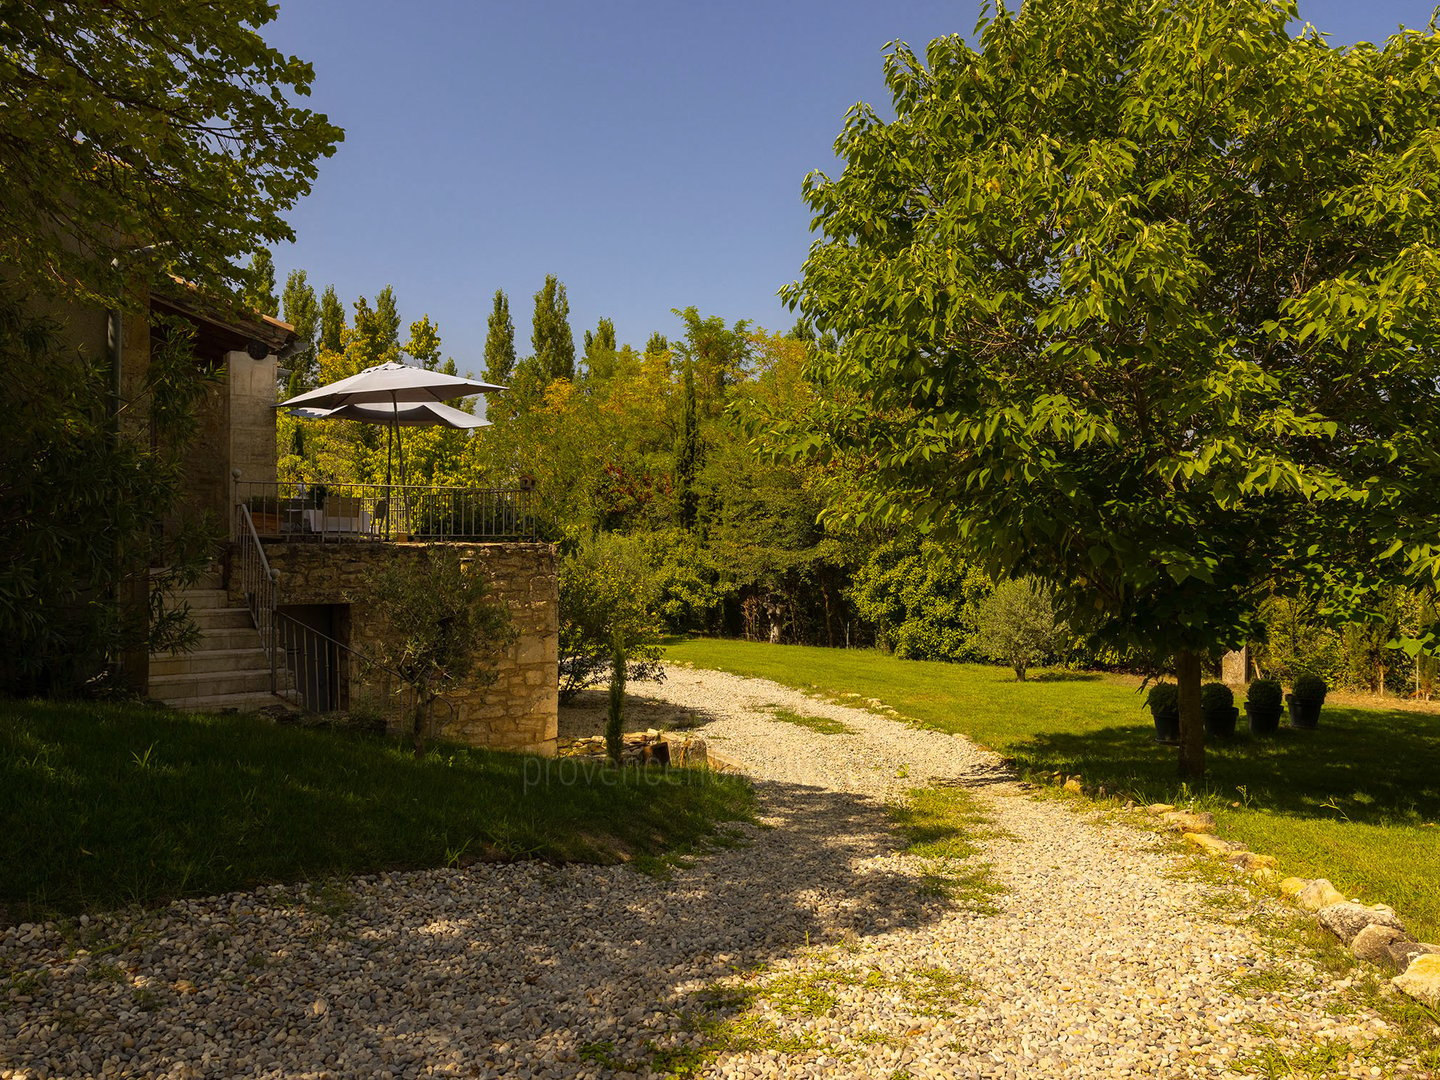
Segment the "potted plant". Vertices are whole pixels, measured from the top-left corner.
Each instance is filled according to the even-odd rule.
[[[1283,689],[1279,681],[1264,679],[1253,681],[1249,686],[1245,705],[1250,731],[1253,735],[1261,735],[1272,734],[1278,729],[1280,716],[1283,710]]]
[[[1234,736],[1238,717],[1238,710],[1235,706],[1233,693],[1227,684],[1216,682],[1208,682],[1201,687],[1201,711],[1207,738],[1230,738]]]
[[[1149,690],[1146,701],[1154,721],[1157,742],[1169,744],[1177,743],[1179,739],[1179,696],[1178,685],[1171,683],[1158,683]]]
[[[1288,707],[1291,727],[1306,730],[1313,729],[1317,726],[1321,708],[1328,692],[1328,686],[1322,678],[1312,675],[1303,675],[1296,678],[1293,684],[1291,693],[1286,696]]]

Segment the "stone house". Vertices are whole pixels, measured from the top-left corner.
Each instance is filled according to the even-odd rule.
[[[370,660],[367,649],[388,632],[365,599],[366,571],[389,560],[415,561],[433,544],[450,546],[486,577],[493,594],[508,608],[517,636],[493,661],[498,677],[489,686],[476,681],[461,686],[438,711],[439,737],[472,744],[553,754],[557,730],[558,599],[554,550],[536,539],[522,493],[359,484],[323,490],[278,482],[275,407],[281,364],[295,337],[293,328],[273,318],[238,318],[179,286],[172,294],[150,296],[150,314],[182,317],[194,326],[197,358],[224,375],[206,402],[199,435],[188,456],[183,498],[187,510],[206,513],[229,535],[210,573],[180,595],[202,634],[198,648],[182,653],[126,657],[126,678],[152,698],[189,709],[255,708],[275,704],[317,712],[364,709],[397,723],[406,711],[398,681]],[[143,381],[152,346],[151,320],[78,310],[61,313],[80,345],[103,349],[112,359],[122,401]]]

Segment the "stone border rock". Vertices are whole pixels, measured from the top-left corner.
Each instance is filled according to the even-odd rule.
[[[1384,904],[1368,906],[1342,895],[1329,880],[1289,877],[1278,882],[1279,891],[1301,908],[1315,914],[1318,923],[1350,949],[1353,956],[1395,974],[1390,981],[1400,991],[1432,1009],[1440,1010],[1440,945],[1420,942],[1410,935],[1392,908]],[[1268,883],[1275,881],[1277,861],[1274,857],[1250,852],[1244,845],[1215,836],[1215,819],[1210,813],[1181,810],[1170,804],[1156,803],[1144,809],[1161,820],[1166,828],[1199,851],[1224,859],[1255,880]],[[1064,790],[1084,793],[1079,777],[1067,778]]]

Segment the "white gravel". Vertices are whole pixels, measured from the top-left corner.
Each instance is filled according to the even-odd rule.
[[[1334,1011],[1345,991],[1294,958],[1278,957],[1254,923],[1269,905],[1174,873],[1182,861],[1173,842],[1026,794],[971,743],[754,680],[678,668],[663,686],[632,688],[651,701],[632,712],[639,727],[685,721],[756,777],[765,821],[742,845],[706,855],[665,882],[626,869],[520,864],[358,878],[326,889],[280,888],[174,904],[158,912],[111,915],[79,928],[80,952],[54,926],[0,930],[0,1078],[108,1076],[161,1077],[578,1077],[658,1075],[693,1060],[697,1075],[733,1077],[1217,1077],[1261,1075],[1256,1054],[1299,1056],[1325,1038],[1363,1046],[1386,1029],[1365,1011]],[[932,782],[958,782],[975,791],[990,819],[980,854],[1005,890],[988,909],[948,903],[926,888],[942,865],[902,854],[884,804]],[[1278,964],[1294,977],[1284,992],[1234,991],[1234,977]],[[772,718],[773,706],[842,720],[853,732],[826,736]],[[749,989],[710,1007],[711,1027],[696,1019],[696,992],[717,986]],[[599,709],[569,710],[562,723],[574,734],[597,731]],[[1359,1058],[1327,1065],[1320,1076],[1380,1075]],[[1222,891],[1242,898],[1217,907]]]

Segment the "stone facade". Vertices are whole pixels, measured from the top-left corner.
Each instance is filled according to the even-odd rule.
[[[488,686],[473,683],[445,696],[455,709],[437,708],[438,736],[465,744],[551,754],[555,752],[558,718],[558,589],[554,549],[546,543],[447,543],[481,568],[495,597],[507,606],[517,634],[514,642],[497,659],[498,678]],[[348,605],[348,646],[362,653],[371,653],[387,629],[364,599],[366,574],[387,559],[421,559],[428,545],[417,543],[340,542],[336,543],[265,542],[270,567],[277,573],[280,605]],[[386,695],[383,687],[360,685],[358,673],[352,676],[349,694],[351,702],[388,698],[387,723],[404,723],[394,695]]]

